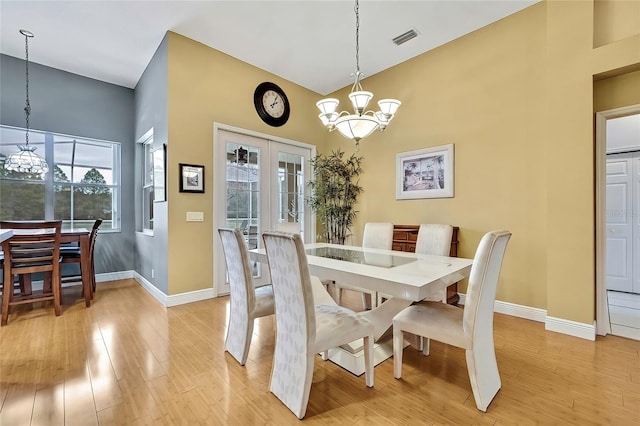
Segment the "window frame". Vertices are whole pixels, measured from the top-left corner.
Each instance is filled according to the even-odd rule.
[[[41,220],[54,220],[56,215],[55,207],[56,187],[62,185],[68,186],[71,190],[69,201],[69,218],[63,220],[63,230],[79,226],[73,223],[82,220],[74,218],[74,211],[73,194],[78,188],[89,187],[109,188],[111,197],[111,220],[104,221],[112,226],[102,226],[100,232],[110,233],[121,232],[121,164],[122,160],[121,151],[121,143],[114,141],[110,141],[38,130],[30,130],[30,135],[41,135],[44,139],[44,143],[40,142],[35,144],[44,147],[38,154],[43,155],[50,169],[41,179],[19,179],[0,176],[0,181],[17,182],[23,182],[33,184],[40,184],[44,186],[44,214]],[[73,177],[68,181],[55,181],[55,167],[61,165],[73,168],[82,167],[99,170],[109,170],[100,165],[92,166],[88,164],[76,165],[73,156],[71,162],[57,162],[55,156],[55,144],[60,143],[69,143],[69,141],[80,144],[89,144],[108,146],[112,153],[111,183],[97,183],[73,182]],[[24,133],[26,129],[19,127],[0,125],[2,133],[6,131]],[[11,146],[15,144],[4,143],[0,146]]]
[[[155,197],[154,188],[154,139],[153,130],[149,130],[138,142],[141,146],[142,157],[141,161],[142,165],[141,190],[141,232],[149,235],[153,235],[154,205]]]

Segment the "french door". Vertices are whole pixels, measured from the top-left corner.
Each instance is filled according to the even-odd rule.
[[[214,288],[217,295],[223,295],[229,293],[225,262],[217,229],[221,227],[241,229],[249,249],[262,247],[262,232],[267,230],[282,229],[299,231],[307,243],[312,241],[310,237],[315,234],[315,227],[311,222],[311,216],[305,202],[308,190],[307,183],[310,178],[310,157],[315,154],[313,146],[291,141],[285,141],[254,133],[250,134],[217,127],[214,131],[214,162],[215,176],[214,207]],[[255,286],[269,284],[269,272],[266,264],[251,262]]]

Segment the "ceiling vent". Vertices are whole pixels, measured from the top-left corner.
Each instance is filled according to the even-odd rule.
[[[393,42],[398,46],[418,36],[418,32],[414,29],[410,29],[410,30],[394,38],[393,37]]]

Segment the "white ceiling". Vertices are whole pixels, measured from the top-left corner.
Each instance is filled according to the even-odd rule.
[[[24,59],[24,37],[18,33],[19,29],[28,29],[37,36],[29,41],[29,55],[30,61],[131,88],[135,86],[167,30],[184,35],[323,95],[351,84],[350,74],[355,70],[355,17],[352,0],[296,1],[164,1],[142,0],[132,1],[106,0],[60,1],[0,0],[0,53]],[[470,0],[388,1],[360,0],[360,67],[366,76],[370,76],[527,7],[540,0]],[[397,48],[390,40],[412,28],[419,33],[418,37]]]

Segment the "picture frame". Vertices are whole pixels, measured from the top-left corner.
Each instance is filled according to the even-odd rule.
[[[179,192],[200,193],[205,193],[204,180],[204,173],[205,169],[203,165],[198,165],[179,163],[179,175],[180,179],[179,186]]]
[[[396,154],[396,199],[450,198],[454,196],[454,144],[443,145],[405,152]]]

